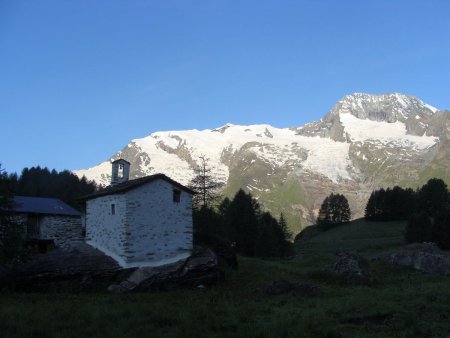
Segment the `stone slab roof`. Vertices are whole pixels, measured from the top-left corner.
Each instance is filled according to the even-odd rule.
[[[80,212],[65,203],[59,199],[55,198],[34,197],[26,196],[13,196],[13,210],[18,213],[31,213],[40,214],[59,215],[76,216],[80,216]]]
[[[190,194],[194,194],[196,193],[192,190],[175,181],[163,174],[154,174],[156,175],[146,176],[138,179],[130,180],[111,186],[105,188],[91,194],[80,197],[80,201],[84,201],[102,196],[121,193],[134,189],[143,185],[160,179],[165,181],[182,190]]]

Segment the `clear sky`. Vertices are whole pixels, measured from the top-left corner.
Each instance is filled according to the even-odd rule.
[[[347,0],[272,0],[38,0],[0,0],[0,161],[7,172],[20,171],[24,168],[39,165],[58,169],[79,169],[96,165],[124,147],[131,139],[143,137],[155,131],[216,128],[226,123],[241,124],[267,123],[277,127],[299,126],[319,119],[342,97],[353,92],[381,93],[398,92],[413,95],[440,109],[450,109],[450,1],[446,0]]]

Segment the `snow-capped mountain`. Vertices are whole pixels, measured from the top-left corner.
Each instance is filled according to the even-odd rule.
[[[430,174],[448,171],[446,155],[449,150],[450,118],[448,112],[442,112],[414,97],[401,94],[372,95],[356,93],[341,99],[323,119],[297,128],[276,128],[269,125],[257,125],[243,126],[228,124],[216,129],[157,132],[143,138],[133,140],[122,150],[106,161],[93,168],[74,171],[79,175],[106,185],[110,182],[111,160],[121,157],[131,162],[131,179],[161,172],[184,184],[188,184],[200,156],[206,156],[213,171],[217,177],[227,183],[225,194],[232,194],[240,188],[246,189],[259,199],[263,206],[275,213],[284,212],[295,230],[313,221],[324,197],[332,192],[344,193],[350,202],[354,216],[361,216],[366,201],[372,190],[381,186],[399,184],[416,186]],[[444,162],[435,163],[440,156]]]

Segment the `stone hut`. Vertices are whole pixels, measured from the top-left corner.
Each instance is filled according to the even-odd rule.
[[[13,211],[15,214],[15,219],[26,226],[26,239],[30,242],[34,242],[38,244],[44,244],[49,247],[51,241],[58,246],[63,246],[73,241],[78,241],[82,240],[82,230],[80,212],[71,207],[62,201],[56,198],[31,197],[27,196],[13,196]]]
[[[122,159],[112,162],[112,179],[109,187],[87,196],[81,198],[85,203],[85,214],[83,215],[86,235],[86,242],[114,259],[123,267],[157,266],[174,262],[187,257],[191,254],[193,243],[192,202],[193,191],[177,182],[162,174],[157,174],[136,179],[129,180],[130,163]]]

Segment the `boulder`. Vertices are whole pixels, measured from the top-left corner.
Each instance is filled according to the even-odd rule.
[[[437,255],[441,255],[442,253],[441,249],[438,247],[436,243],[432,242],[422,242],[424,243],[420,243],[419,250],[421,253],[425,253]]]
[[[368,268],[364,264],[362,257],[358,254],[354,252],[346,252],[342,251],[335,254],[338,256],[336,261],[324,269],[325,272],[344,277],[349,279],[353,279],[365,281],[372,281],[373,279],[372,274]]]
[[[417,270],[421,271],[428,274],[441,275],[450,275],[450,257],[443,254],[442,252],[435,243],[421,243],[413,246],[406,250],[398,253],[393,253],[390,257],[390,263],[395,265],[412,266]]]
[[[219,260],[219,264],[224,263],[233,269],[238,269],[238,263],[235,244],[217,236],[199,231],[194,231],[194,244],[197,245],[206,247],[211,249],[215,253]]]
[[[390,263],[394,265],[409,266],[413,266],[415,261],[416,255],[416,253],[401,252],[399,253],[395,253],[390,256]]]
[[[450,275],[450,257],[440,254],[432,254],[424,252],[420,252],[417,256],[414,263],[414,268],[418,270],[428,274],[439,275]]]
[[[218,260],[216,255],[212,250],[208,249],[204,251],[174,263],[156,267],[144,267],[137,269],[129,276],[119,284],[115,284],[108,287],[109,291],[120,293],[134,291],[151,291],[165,289],[172,287],[202,287],[209,286],[217,282],[220,276],[220,271],[218,265]]]

